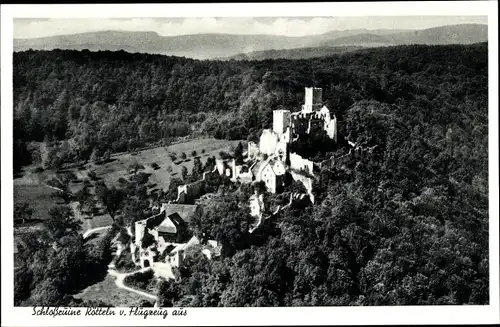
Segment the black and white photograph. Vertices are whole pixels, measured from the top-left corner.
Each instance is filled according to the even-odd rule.
[[[108,5],[94,16],[83,17],[77,5],[66,5],[67,17],[60,11],[41,10],[38,18],[28,5],[20,5],[6,23],[2,6],[2,285],[12,290],[5,297],[2,289],[2,317],[5,302],[35,320],[38,308],[93,308],[93,313],[125,307],[126,315],[138,315],[138,324],[165,325],[162,317],[145,317],[159,311],[180,316],[174,322],[183,324],[182,316],[193,320],[198,308],[448,309],[490,311],[477,319],[496,317],[490,306],[498,306],[498,91],[491,93],[492,69],[498,87],[498,65],[491,60],[492,47],[498,60],[498,39],[491,40],[491,29],[498,31],[486,9],[455,14],[453,1],[438,7],[451,13],[385,12],[337,15],[340,4],[329,4],[323,13],[318,2],[302,15],[295,2],[288,12],[283,2],[258,15],[258,3],[229,15],[208,10],[200,16],[175,14],[178,7],[163,5],[164,11],[132,11],[118,18],[120,5]],[[89,317],[46,318],[47,324],[74,325]],[[107,317],[106,325],[132,323],[136,317]],[[347,3],[353,10],[369,4]],[[337,324],[333,316],[322,323]],[[488,10],[487,2],[476,2]],[[197,324],[205,324],[198,313]]]

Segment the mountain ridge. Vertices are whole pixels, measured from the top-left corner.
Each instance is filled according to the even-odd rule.
[[[325,33],[307,36],[288,36],[257,34],[244,35],[211,33],[170,36],[162,36],[154,31],[120,31],[110,30],[26,39],[14,39],[14,51],[63,49],[80,50],[86,49],[93,50],[128,51],[190,57],[196,59],[204,59],[225,58],[260,51],[343,46],[370,46],[412,44],[469,44],[487,41],[487,25],[479,24],[461,24],[459,25],[449,25],[418,30],[363,29],[343,30],[330,31]]]

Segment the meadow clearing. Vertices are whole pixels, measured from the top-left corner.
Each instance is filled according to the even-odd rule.
[[[83,185],[82,181],[88,178],[89,171],[94,171],[98,179],[102,179],[108,186],[118,186],[120,178],[128,179],[131,173],[130,165],[137,163],[144,166],[143,172],[151,174],[149,179],[152,189],[167,189],[171,178],[180,176],[183,165],[191,172],[194,158],[199,157],[203,164],[211,156],[218,157],[220,151],[229,152],[239,141],[218,140],[211,138],[205,138],[185,141],[167,146],[151,148],[131,153],[120,153],[111,156],[111,160],[105,164],[88,163],[78,168],[66,169],[76,174],[78,181],[71,183],[70,187],[73,192],[78,191]],[[58,203],[58,199],[52,197],[54,190],[45,184],[56,172],[49,170],[38,172],[32,172],[33,167],[26,167],[24,174],[20,177],[14,179],[14,203],[26,202],[33,210],[33,218],[35,219],[30,228],[34,228],[47,218],[50,208]],[[83,222],[82,228],[84,232],[89,229],[106,226],[112,222],[108,214],[98,215],[86,220],[77,209],[77,201],[70,204],[74,208],[75,217],[80,218]],[[169,155],[173,153],[178,157],[174,163]],[[181,153],[186,153],[186,159],[181,159]],[[150,166],[154,163],[158,165],[157,170]],[[94,189],[93,183],[89,186],[91,193]]]
[[[116,278],[108,274],[103,280],[84,289],[80,292],[73,295],[75,298],[87,301],[94,301],[99,300],[115,307],[124,307],[139,306],[143,300],[151,301],[150,299],[124,289],[118,288],[115,282]]]

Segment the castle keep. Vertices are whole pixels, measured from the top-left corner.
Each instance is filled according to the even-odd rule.
[[[261,135],[258,148],[254,142],[249,142],[248,151],[249,156],[256,156],[257,154],[257,148],[261,154],[283,156],[287,151],[287,145],[297,140],[300,135],[309,134],[316,129],[324,130],[331,139],[337,140],[337,120],[335,116],[331,114],[329,109],[322,103],[322,89],[313,87],[305,87],[305,100],[300,111],[292,112],[289,110],[277,110],[273,111],[273,125],[272,129],[265,129]]]

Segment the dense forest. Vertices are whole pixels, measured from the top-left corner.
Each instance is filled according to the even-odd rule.
[[[227,248],[220,260],[207,261],[203,256],[193,256],[181,270],[181,280],[164,286],[160,294],[168,305],[218,306],[488,304],[488,48],[486,43],[465,46],[401,46],[367,50],[316,59],[223,62],[117,52],[59,51],[14,53],[14,148],[17,168],[31,162],[39,163],[45,168],[60,165],[63,161],[87,160],[180,136],[212,135],[218,138],[256,138],[264,127],[271,126],[272,110],[283,108],[298,109],[303,100],[303,86],[323,87],[324,102],[339,118],[339,135],[357,143],[360,149],[343,164],[322,168],[315,183],[315,204],[289,208],[256,235],[249,235],[244,212],[234,191],[221,187],[212,202],[199,212],[192,229],[210,233]]]
[[[131,150],[149,143],[181,136],[201,134],[230,139],[255,139],[262,128],[270,126],[273,110],[283,106],[296,109],[303,102],[303,86],[313,85],[324,88],[326,106],[334,109],[340,118],[352,104],[362,99],[391,104],[404,102],[413,104],[427,100],[431,106],[463,104],[465,99],[476,103],[485,90],[486,75],[479,73],[486,65],[487,44],[469,46],[407,46],[373,49],[324,58],[292,61],[286,60],[242,61],[238,62],[204,61],[174,57],[116,52],[64,51],[28,51],[14,54],[14,118],[16,171],[22,165],[32,162],[39,163],[45,168],[60,166],[65,161],[96,159],[113,152]],[[451,97],[445,100],[441,91]]]

